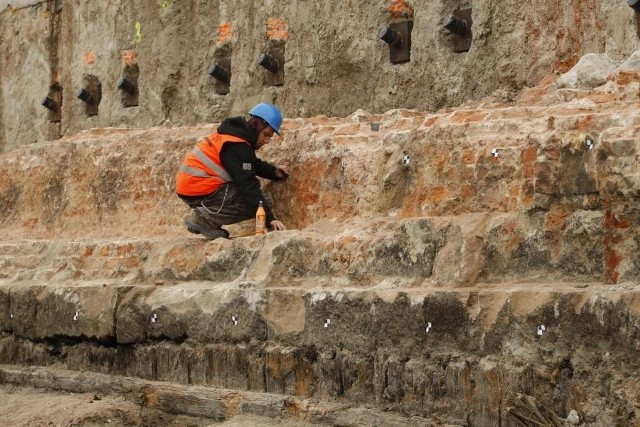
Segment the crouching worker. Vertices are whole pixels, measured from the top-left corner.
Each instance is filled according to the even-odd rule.
[[[266,225],[273,230],[285,230],[284,224],[275,218],[261,191],[259,177],[278,181],[288,179],[288,172],[256,157],[256,151],[269,142],[274,133],[280,134],[280,128],[283,119],[279,110],[272,104],[260,103],[250,110],[248,119],[241,117],[226,118],[220,125],[217,130],[202,141],[185,157],[176,178],[176,193],[192,210],[191,214],[183,219],[188,231],[195,234],[200,234],[210,239],[229,236],[229,232],[220,227],[254,218],[261,200],[266,213]]]

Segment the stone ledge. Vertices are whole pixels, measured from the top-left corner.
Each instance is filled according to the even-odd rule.
[[[440,415],[473,421],[474,425],[496,425],[509,417],[509,403],[512,396],[521,394],[538,401],[551,412],[565,417],[568,406],[575,408],[601,425],[610,425],[609,414],[601,413],[598,404],[604,401],[621,411],[632,411],[638,397],[626,393],[637,388],[639,361],[633,355],[639,351],[638,293],[634,291],[621,296],[615,294],[563,296],[554,300],[532,289],[511,298],[502,309],[493,330],[483,330],[472,323],[458,325],[454,314],[440,313],[454,322],[443,324],[436,320],[430,333],[412,330],[413,317],[397,305],[392,307],[396,329],[384,331],[387,341],[368,346],[363,342],[351,349],[350,336],[359,339],[357,326],[343,326],[340,321],[364,313],[342,296],[340,303],[348,308],[331,325],[337,328],[323,336],[323,326],[316,328],[308,345],[298,347],[271,340],[232,344],[199,343],[190,339],[178,344],[169,340],[140,342],[133,345],[103,346],[97,343],[48,340],[42,344],[6,335],[0,339],[0,363],[61,366],[78,371],[89,371],[128,376],[126,381],[135,382],[133,377],[179,384],[231,388],[236,390],[287,394],[305,398],[334,399],[352,405],[370,405],[382,410],[427,417]],[[604,382],[608,386],[597,394],[585,394],[581,391],[597,388]],[[403,342],[408,339],[420,341],[411,351]],[[369,331],[376,326],[375,313],[367,306],[372,325]],[[30,377],[22,376],[14,380],[24,385]],[[631,300],[637,306],[631,311],[625,307]],[[378,302],[379,312],[386,308]],[[533,312],[529,307],[540,304]]]
[[[619,285],[614,288],[602,285],[534,283],[481,285],[453,290],[435,287],[399,288],[391,281],[370,288],[316,288],[311,281],[304,287],[259,289],[247,283],[184,283],[171,286],[104,286],[100,285],[70,286],[0,285],[0,329],[16,337],[37,341],[63,339],[75,342],[93,342],[108,346],[127,345],[165,340],[179,343],[188,340],[200,343],[232,343],[271,342],[298,347],[313,346],[319,350],[337,347],[370,354],[380,348],[392,348],[410,355],[426,346],[434,350],[454,342],[461,348],[489,354],[503,351],[505,326],[522,341],[533,339],[540,324],[545,325],[553,339],[567,339],[567,334],[585,334],[575,329],[590,327],[591,338],[608,339],[617,334],[621,346],[640,334],[636,323],[640,315],[640,288],[637,284]],[[605,312],[608,322],[602,321]]]
[[[292,177],[286,182],[264,184],[265,193],[276,201],[276,214],[301,238],[287,237],[274,254],[259,253],[264,258],[284,258],[291,267],[273,265],[262,274],[265,281],[330,274],[365,283],[393,268],[401,275],[424,276],[446,285],[549,275],[560,280],[569,277],[615,283],[639,280],[640,264],[633,255],[640,250],[640,212],[636,207],[640,194],[637,166],[640,153],[638,99],[577,99],[550,89],[546,105],[463,107],[431,114],[400,109],[376,116],[361,112],[345,118],[288,119],[284,138],[264,148],[265,159],[287,166]],[[180,220],[187,210],[173,192],[173,177],[183,155],[214,126],[188,128],[99,129],[83,132],[54,144],[38,143],[0,156],[0,206],[8,214],[0,220],[3,239],[0,277],[39,280],[81,280],[108,275],[126,280],[136,271],[142,273],[136,280],[235,280],[242,272],[238,262],[258,254],[259,242],[234,243],[223,247],[232,251],[213,260],[199,241],[176,244],[174,252],[156,252],[156,260],[146,256],[160,246],[154,240],[171,242],[188,236]],[[61,239],[61,244],[37,244],[18,259],[9,241],[33,239]],[[106,240],[103,246],[85,246],[83,254],[72,254],[73,248],[65,240]],[[41,259],[65,252],[70,253],[40,271]],[[207,253],[209,265],[191,258],[191,250]],[[236,237],[247,232],[239,225],[231,230]],[[344,233],[350,227],[367,237]],[[139,240],[130,248],[117,242]],[[416,229],[425,226],[425,237],[418,236]],[[214,277],[211,267],[219,268],[220,278]],[[371,129],[372,122],[380,123],[378,132]],[[234,258],[239,261],[230,268],[225,265]],[[305,259],[290,256],[296,249]],[[115,259],[110,251],[122,251]]]
[[[202,281],[217,283],[245,281],[264,288],[297,285],[331,278],[335,286],[367,287],[384,280],[396,280],[408,286],[437,285],[445,287],[464,286],[479,282],[529,281],[546,280],[600,282],[632,282],[640,276],[640,265],[632,255],[640,248],[635,223],[640,220],[640,210],[634,215],[619,216],[610,211],[581,210],[573,212],[558,212],[522,214],[469,214],[447,217],[362,219],[346,222],[327,220],[318,222],[305,230],[270,233],[265,237],[244,237],[211,241],[196,237],[188,239],[181,238],[110,240],[17,240],[0,243],[0,279],[5,283],[49,283],[56,285],[92,282],[105,284],[154,285],[169,285],[184,281]]]
[[[350,118],[325,120],[297,119],[285,122],[292,129],[264,150],[264,159],[288,166],[292,176],[288,182],[265,185],[265,192],[276,201],[276,212],[292,228],[303,229],[326,217],[346,221],[358,217],[451,215],[482,212],[527,212],[538,209],[551,210],[605,209],[605,202],[620,215],[628,214],[620,204],[640,196],[637,182],[624,178],[633,174],[640,150],[636,120],[638,101],[595,106],[592,111],[562,115],[537,113],[516,106],[494,110],[501,118],[457,125],[448,119],[467,113],[462,109],[443,114],[400,111],[364,118],[362,123]],[[0,155],[0,207],[9,214],[0,220],[5,239],[34,238],[100,238],[161,237],[185,235],[181,219],[187,208],[173,194],[173,178],[184,154],[214,126],[194,128],[155,128],[146,130],[100,129],[84,132],[58,142],[36,144]],[[370,131],[369,124],[376,119],[382,123],[379,132]],[[592,150],[586,145],[587,135],[594,141]],[[559,112],[566,111],[567,105],[561,102],[557,106]],[[410,164],[403,164],[403,155],[409,155]],[[509,111],[519,117],[509,118]]]

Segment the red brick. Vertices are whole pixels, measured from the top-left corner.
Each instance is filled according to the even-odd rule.
[[[465,123],[481,121],[487,117],[488,113],[484,111],[470,110],[465,111],[456,111],[451,119],[451,123]]]
[[[562,212],[558,213],[551,213],[547,214],[545,221],[545,228],[550,231],[557,231],[564,230],[566,226],[566,219],[570,214],[567,212]]]
[[[535,168],[535,162],[537,159],[537,147],[533,146],[525,149],[522,152],[521,159],[522,157],[522,166],[523,176],[526,178],[531,178],[534,176]]]
[[[465,149],[462,154],[462,155],[461,159],[463,164],[468,165],[476,162],[476,150],[472,149]]]
[[[226,23],[222,23],[218,26],[217,33],[217,43],[219,47],[231,41],[233,33],[232,32],[232,24],[228,22],[224,22]]]
[[[512,220],[503,225],[502,230],[504,234],[513,234],[516,229],[517,229],[517,225],[516,221]]]
[[[475,195],[476,191],[475,186],[466,184],[461,187],[461,193],[463,200],[469,199]]]
[[[436,186],[438,187],[433,187],[429,192],[426,200],[432,202],[438,202],[444,199],[449,193],[448,189],[446,187],[440,186]]]
[[[634,71],[620,71],[615,77],[617,84],[621,86],[625,86],[633,82],[640,81],[640,72]]]
[[[132,244],[130,242],[129,244],[123,245],[119,245],[117,248],[117,255],[121,257],[132,252],[134,248]]]
[[[414,14],[413,8],[404,0],[393,0],[389,8],[389,12],[393,18],[412,18]]]
[[[587,132],[592,129],[594,121],[594,119],[593,115],[588,115],[584,117],[577,120],[575,124],[572,128],[573,129],[578,131]]]
[[[133,257],[129,257],[124,260],[124,265],[128,268],[135,268],[140,266],[140,258],[136,256],[131,256]]]
[[[429,117],[424,121],[423,126],[428,127],[430,127],[436,123],[440,117],[438,116],[432,116],[430,117]]]
[[[349,124],[345,126],[342,126],[336,129],[334,134],[337,135],[353,135],[359,132],[362,126],[358,123],[352,123],[354,124]]]
[[[619,220],[616,215],[612,211],[608,210],[605,213],[605,228],[608,229],[616,228],[619,229],[625,229],[630,227],[630,223],[627,219]]]
[[[606,278],[607,283],[614,284],[618,282],[619,276],[618,267],[621,261],[621,258],[619,254],[615,249],[609,248],[605,248]]]
[[[272,40],[284,41],[288,39],[288,29],[287,25],[285,21],[279,18],[269,18],[267,21],[267,37]]]

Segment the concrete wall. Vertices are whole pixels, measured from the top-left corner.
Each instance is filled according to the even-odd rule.
[[[537,83],[546,74],[568,71],[585,52],[605,53],[619,63],[638,48],[637,15],[625,2],[614,0],[584,0],[579,2],[494,0],[480,1],[429,0],[341,1],[331,4],[294,0],[286,2],[240,0],[234,3],[199,0],[116,0],[107,2],[72,0],[59,0],[22,8],[8,8],[0,13],[0,40],[2,47],[0,66],[0,151],[8,151],[21,145],[58,138],[90,127],[148,127],[160,124],[185,125],[222,120],[226,115],[243,113],[253,104],[262,100],[277,103],[288,117],[305,117],[317,115],[345,116],[360,108],[376,113],[399,107],[430,111],[485,96],[497,91],[507,102],[519,88]],[[390,64],[388,46],[376,37],[380,27],[407,17],[413,19],[411,61],[401,64]],[[473,44],[467,53],[453,53],[451,35],[441,27],[444,20],[455,8],[472,8]],[[281,86],[267,86],[267,72],[255,61],[266,46],[273,42],[285,43],[285,83]],[[139,106],[124,108],[116,82],[127,64],[139,67]],[[231,87],[228,95],[215,94],[215,81],[206,71],[218,56],[231,52]],[[84,104],[74,95],[92,77],[102,83],[102,98],[97,116],[86,116]],[[54,81],[62,86],[62,121],[50,123],[47,110],[39,104]]]

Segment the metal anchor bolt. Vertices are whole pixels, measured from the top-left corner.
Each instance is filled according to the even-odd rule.
[[[84,89],[79,89],[76,93],[76,97],[80,99],[84,102],[87,103],[91,103],[93,98],[91,94],[92,93],[90,93]]]
[[[56,103],[55,102],[51,97],[47,96],[42,100],[41,104],[48,109],[52,111],[55,111],[56,107]]]
[[[389,27],[383,27],[379,30],[378,37],[383,41],[391,46],[395,46],[401,44],[402,40],[401,34],[397,31],[396,31]]]
[[[445,21],[443,25],[446,29],[455,34],[464,37],[468,32],[468,24],[466,20],[457,17],[452,15],[450,15]]]
[[[124,78],[120,78],[117,82],[116,84],[118,88],[132,95],[135,91],[135,85],[129,81]]]
[[[274,74],[278,72],[279,66],[278,61],[274,58],[265,53],[263,53],[259,56],[258,60],[258,64],[265,68]]]
[[[215,78],[217,80],[223,82],[228,82],[229,80],[229,74],[226,69],[225,69],[217,64],[213,64],[208,70],[208,74]]]

